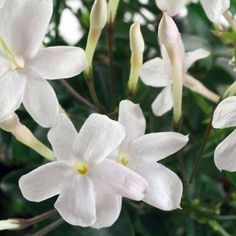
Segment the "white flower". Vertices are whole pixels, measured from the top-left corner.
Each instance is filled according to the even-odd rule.
[[[180,203],[183,189],[181,181],[177,175],[173,172],[157,162],[176,152],[186,145],[189,137],[173,132],[151,133],[144,136],[146,124],[144,116],[139,106],[127,100],[125,100],[120,103],[119,112],[119,122],[126,128],[126,136],[124,140],[117,150],[112,154],[111,158],[116,160],[135,171],[145,178],[148,182],[148,186],[144,201],[153,206],[163,210],[172,210],[180,207]]]
[[[53,0],[4,0],[0,8],[0,93],[0,122],[7,120],[22,103],[33,118],[37,122],[44,127],[50,127],[56,118],[58,111],[58,102],[54,91],[51,86],[47,81],[56,79],[72,77],[82,72],[86,67],[86,57],[83,49],[72,47],[58,47],[42,48],[42,42],[51,18],[53,9]]]
[[[172,72],[173,71],[171,62],[168,55],[166,48],[162,45],[161,46],[162,58],[157,57],[145,63],[141,69],[140,74],[141,79],[143,83],[149,86],[156,87],[165,87],[162,91],[153,102],[152,107],[153,112],[156,116],[160,116],[172,109],[173,105],[173,88],[174,76]],[[192,77],[187,74],[188,69],[198,60],[209,56],[209,52],[203,49],[199,49],[191,52],[185,53],[184,46],[181,37],[179,37],[178,40],[176,38],[177,43],[176,47],[180,49],[178,53],[180,58],[182,58],[183,84],[188,87],[194,91],[199,93],[207,97],[212,100],[216,100],[219,98],[207,89],[198,81]],[[168,35],[163,35],[164,38],[168,37]],[[159,29],[159,36],[161,36],[161,33]]]
[[[73,225],[85,226],[91,226],[95,228],[107,227],[113,224],[119,216],[121,208],[121,196],[127,197],[136,200],[142,200],[148,183],[140,176],[127,168],[123,167],[114,161],[104,159],[120,145],[125,135],[124,127],[117,122],[111,120],[107,117],[102,115],[92,114],[87,120],[78,134],[70,120],[64,115],[59,115],[55,125],[50,130],[48,136],[50,142],[56,155],[57,161],[42,166],[20,178],[19,183],[20,188],[24,197],[31,201],[39,202],[59,194],[55,207],[64,220]]]
[[[216,165],[219,170],[236,171],[236,157],[235,159],[236,153],[236,129],[235,131],[231,133],[228,137],[219,144],[215,150],[214,159]],[[212,124],[214,128],[219,128],[217,129],[232,127],[236,126],[236,96],[232,96],[222,101],[217,107],[214,113],[213,120]]]
[[[221,17],[226,10],[230,7],[230,0],[200,0],[200,2],[207,16],[212,22],[216,22],[217,23],[219,22]],[[187,4],[187,0],[156,0],[156,4],[162,11],[167,12],[170,16],[174,16],[179,13],[182,8]]]

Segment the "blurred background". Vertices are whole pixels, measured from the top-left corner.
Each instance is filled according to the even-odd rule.
[[[61,224],[48,234],[52,236],[158,236],[195,236],[236,235],[236,174],[220,173],[216,168],[213,161],[214,149],[233,129],[212,131],[200,169],[193,183],[190,187],[188,196],[183,196],[182,205],[183,209],[165,213],[146,204],[124,200],[122,213],[119,219],[111,228],[99,230],[69,226],[66,222]],[[154,0],[121,0],[116,20],[113,46],[115,91],[112,95],[116,106],[111,105],[111,96],[109,92],[109,69],[108,44],[107,29],[104,30],[98,45],[94,59],[94,78],[96,90],[100,101],[105,108],[105,113],[109,114],[116,118],[119,101],[127,98],[127,85],[130,67],[129,28],[134,21],[138,19],[141,23],[141,28],[146,45],[144,62],[160,55],[160,50],[156,32],[159,21],[162,15],[156,6]],[[236,40],[236,33],[231,34],[231,40],[225,40],[216,36],[219,28],[210,23],[200,5],[192,3],[187,6],[175,20],[182,35],[187,52],[199,48],[205,48],[211,52],[211,56],[194,64],[189,73],[199,80],[210,89],[221,95],[229,85],[233,83],[236,78],[233,56],[235,52]],[[0,131],[0,218],[29,218],[53,209],[55,198],[39,203],[31,203],[23,199],[18,187],[18,181],[19,177],[45,162],[43,158],[18,142],[8,133]],[[64,45],[71,45],[85,48],[89,27],[89,14],[94,0],[54,0],[54,13],[44,42],[45,46]],[[190,134],[190,142],[183,152],[187,176],[190,175],[195,160],[208,122],[216,105],[184,88],[183,107],[183,134]],[[59,99],[61,105],[68,113],[78,130],[90,113],[94,112],[94,109],[83,104],[72,92],[70,86],[86,99],[92,103],[83,75],[67,80],[68,84],[58,81],[52,82]],[[160,90],[145,86],[140,80],[138,87],[138,92],[133,101],[141,104],[147,121],[147,132],[172,131],[172,111],[160,118],[154,116],[151,110],[151,104]],[[48,131],[36,125],[22,107],[18,112],[23,123],[27,125],[39,139],[49,146],[46,136]],[[58,215],[26,230],[15,232],[1,232],[0,235],[9,236],[33,235],[57,219]],[[172,156],[161,162],[179,174],[177,158]],[[227,23],[222,19],[221,31],[229,31]],[[236,0],[231,0],[231,11],[236,14]]]

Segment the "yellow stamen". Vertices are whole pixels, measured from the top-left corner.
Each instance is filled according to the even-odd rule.
[[[85,175],[89,170],[89,168],[87,164],[81,163],[77,163],[75,167],[76,171],[81,175]]]
[[[124,153],[121,153],[119,156],[119,161],[122,165],[126,166],[128,163],[129,162]]]

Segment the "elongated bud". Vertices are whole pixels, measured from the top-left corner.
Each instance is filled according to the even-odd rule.
[[[0,230],[20,230],[25,228],[25,226],[26,225],[22,224],[21,220],[15,219],[10,219],[6,220],[0,220]]]
[[[162,43],[166,48],[171,47],[172,47],[178,42],[180,35],[179,31],[175,23],[171,17],[164,13],[162,18],[159,24],[158,33],[161,45]]]
[[[90,18],[90,28],[87,42],[86,51],[87,58],[88,62],[88,67],[85,73],[89,73],[91,69],[94,53],[97,46],[98,41],[100,37],[101,33],[107,22],[108,8],[106,0],[95,0],[91,11]]]
[[[131,59],[131,68],[129,80],[128,84],[129,94],[133,96],[136,92],[139,75],[140,69],[143,63],[143,54],[145,47],[144,39],[143,38],[140,27],[140,24],[137,20],[130,28],[130,39]]]
[[[182,104],[183,82],[183,71],[182,52],[182,48],[180,34],[178,29],[175,23],[171,17],[164,13],[162,18],[160,22],[158,31],[160,43],[164,46],[164,48],[167,52],[170,61],[172,73],[173,83],[173,92],[174,110],[173,115],[174,119],[174,123],[177,124],[179,123],[182,115]]]
[[[53,152],[37,139],[27,127],[20,123],[18,116],[15,113],[10,119],[0,124],[0,128],[4,130],[13,134],[18,141],[24,144],[34,150],[41,155],[50,161],[53,161],[55,158]]]
[[[110,0],[108,6],[108,24],[112,24],[116,21],[115,20],[117,13],[118,8],[120,1],[121,0]]]
[[[108,13],[107,8],[107,4],[106,0],[95,0],[93,5],[92,8],[90,16],[90,27],[94,29],[100,30],[100,31],[105,27],[107,20],[107,15]]]

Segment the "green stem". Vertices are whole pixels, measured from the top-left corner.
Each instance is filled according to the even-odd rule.
[[[109,66],[109,75],[110,79],[109,82],[109,86],[111,102],[111,109],[112,111],[115,106],[116,100],[115,94],[116,96],[116,83],[114,71],[114,66],[113,53],[113,49],[114,31],[114,23],[108,23],[107,27],[107,31],[108,47]]]
[[[65,222],[64,221],[63,219],[62,219],[60,219],[56,221],[47,226],[34,234],[32,235],[35,236],[44,236],[51,232]]]
[[[99,109],[96,107],[90,102],[77,92],[66,80],[60,80],[60,82],[73,97],[79,102],[85,105],[93,110],[97,112],[99,112]]]
[[[180,150],[177,154],[178,164],[179,162],[179,168],[181,173],[181,177],[183,182],[184,188],[185,190],[189,189],[187,187],[187,181],[185,173],[185,166],[183,158],[183,150]],[[178,124],[177,122],[176,124],[174,120],[173,123],[173,127],[174,131],[179,133],[181,131],[182,125],[182,120],[179,120]]]
[[[210,122],[209,122],[204,135],[203,142],[202,142],[198,156],[194,164],[194,167],[192,173],[190,177],[189,184],[191,184],[194,179],[194,178],[197,173],[200,166],[200,164],[204,156],[204,154],[209,138],[213,127],[212,126],[213,114],[210,120]]]
[[[89,91],[91,97],[95,105],[100,109],[104,111],[104,110],[99,100],[95,89],[93,75],[93,69],[91,65],[89,68],[90,69],[86,71],[85,76],[85,80],[87,84]]]

